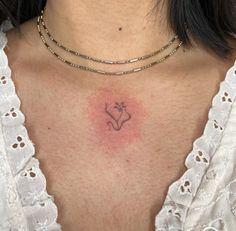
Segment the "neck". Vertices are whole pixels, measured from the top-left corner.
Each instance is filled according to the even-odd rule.
[[[167,30],[167,22],[164,4],[159,4],[155,10],[155,3],[151,0],[119,0],[115,1],[101,0],[48,0],[46,6],[44,16],[45,22],[49,30],[54,37],[63,44],[68,47],[86,54],[102,58],[118,59],[122,59],[145,54],[153,51],[164,45],[173,37],[173,33]]]

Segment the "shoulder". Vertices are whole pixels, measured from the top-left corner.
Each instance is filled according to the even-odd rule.
[[[33,18],[16,27],[12,25],[12,24],[9,20],[5,20],[0,26],[0,43],[2,44],[1,49],[5,49],[4,50],[7,56],[11,61],[11,66],[14,66],[16,60],[19,65],[23,67],[26,62],[28,67],[32,61],[33,63],[38,57],[40,46],[41,45],[37,32],[37,24],[36,22],[37,18]]]
[[[37,31],[35,18],[25,22],[18,27],[13,27],[7,26],[2,24],[0,28],[2,29],[0,32],[0,39],[2,46],[0,52],[0,67],[8,66],[10,70],[12,79],[17,89],[16,89],[20,97],[24,97],[24,102],[26,97],[28,100],[32,95],[37,85],[36,80],[36,76],[38,77],[41,71],[35,71],[43,69],[46,65],[46,59],[41,57],[42,52],[41,51]]]

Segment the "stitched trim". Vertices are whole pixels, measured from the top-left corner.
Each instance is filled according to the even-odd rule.
[[[4,21],[0,28],[0,107],[0,111],[2,130],[8,161],[11,168],[11,172],[15,180],[17,188],[17,192],[21,202],[22,208],[26,218],[28,227],[24,227],[28,230],[45,230],[52,231],[61,230],[61,226],[56,222],[58,215],[58,211],[52,196],[47,193],[46,186],[46,181],[45,177],[41,171],[39,165],[39,161],[34,157],[35,153],[34,143],[30,139],[26,127],[24,126],[25,118],[20,109],[21,102],[18,96],[17,96],[14,84],[11,78],[11,70],[8,64],[8,59],[3,49],[7,46],[7,38],[4,32],[12,27],[9,21]]]
[[[220,145],[224,130],[228,121],[231,110],[236,97],[236,60],[234,64],[227,72],[224,80],[220,82],[219,89],[215,96],[213,97],[210,109],[208,112],[208,120],[205,126],[203,134],[194,141],[192,150],[185,159],[185,165],[187,169],[181,177],[170,185],[163,205],[155,219],[155,227],[157,231],[183,230],[185,221],[187,217],[188,210],[201,183],[203,177],[211,162],[212,157],[213,157]]]

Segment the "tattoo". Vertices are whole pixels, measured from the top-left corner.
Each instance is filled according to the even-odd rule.
[[[105,103],[105,111],[109,116],[111,120],[107,122],[108,127],[109,125],[109,130],[113,129],[112,128],[116,131],[119,131],[122,127],[125,122],[131,119],[131,117],[130,113],[127,112],[126,109],[127,106],[122,101],[120,104],[117,102],[115,102],[115,107],[114,105],[113,109],[117,110],[119,114],[117,119],[114,114],[108,110],[108,105],[109,104]]]

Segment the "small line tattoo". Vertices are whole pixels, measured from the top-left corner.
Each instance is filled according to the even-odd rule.
[[[119,131],[121,129],[124,123],[131,119],[131,114],[127,112],[126,108],[127,106],[122,101],[121,103],[115,102],[115,105],[113,106],[113,110],[117,110],[118,112],[118,117],[116,118],[113,112],[115,111],[112,111],[112,112],[108,110],[108,103],[105,103],[105,112],[109,115],[110,119],[107,123],[108,127],[109,125],[109,130],[114,129],[112,130]]]

